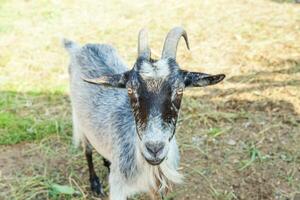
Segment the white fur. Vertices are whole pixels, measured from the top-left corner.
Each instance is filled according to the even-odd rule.
[[[160,60],[158,61],[152,65],[150,63],[144,62],[143,63],[141,67],[141,68],[140,72],[143,78],[148,79],[148,78],[155,79],[159,79],[164,78],[170,74],[169,68],[168,64],[166,60]]]
[[[73,110],[72,113],[73,130],[73,145],[76,147],[80,146],[79,145],[82,141],[83,136],[80,130],[79,129],[78,125],[79,127],[79,125],[77,117],[76,117],[74,109],[71,110]]]
[[[124,200],[128,197],[141,192],[148,192],[152,189],[161,192],[165,190],[168,186],[167,182],[178,183],[176,184],[182,183],[183,177],[177,170],[179,162],[179,155],[178,148],[175,137],[170,141],[170,148],[167,156],[165,160],[158,166],[153,166],[148,164],[143,157],[140,152],[137,152],[138,174],[134,178],[129,180],[125,180],[121,175],[117,175],[117,173],[111,173],[109,181],[111,186],[110,191],[111,196],[110,197],[111,200]],[[156,182],[157,178],[159,180],[161,185],[157,188]],[[161,176],[160,171],[163,175]]]

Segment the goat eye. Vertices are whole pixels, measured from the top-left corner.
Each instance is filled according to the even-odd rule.
[[[169,124],[173,122],[173,120],[171,116],[168,116],[167,119],[167,121]]]
[[[176,93],[179,95],[183,94],[183,88],[178,88],[180,89],[177,89]]]
[[[131,88],[127,88],[128,92],[128,94],[132,94],[133,93],[133,89]]]

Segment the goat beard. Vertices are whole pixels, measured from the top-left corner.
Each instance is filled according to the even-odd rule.
[[[150,192],[150,197],[154,200],[154,199],[158,199],[163,197],[167,195],[171,190],[172,192],[172,184],[164,174],[161,169],[160,166],[155,166],[154,173],[153,171],[155,178],[155,188],[153,188]]]

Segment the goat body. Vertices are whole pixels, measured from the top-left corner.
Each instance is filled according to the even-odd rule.
[[[150,58],[151,53],[148,44],[146,31],[142,30],[139,35],[138,52],[138,58],[133,68],[129,70],[119,56],[114,48],[108,45],[88,44],[82,47],[71,41],[65,40],[64,45],[70,55],[69,71],[70,75],[70,91],[73,121],[73,135],[74,143],[78,145],[81,142],[85,148],[90,175],[91,188],[98,195],[103,195],[103,190],[94,170],[92,159],[92,147],[107,160],[105,166],[110,166],[109,183],[111,200],[124,200],[135,193],[155,191],[156,193],[163,194],[169,189],[172,183],[180,183],[183,177],[177,171],[179,163],[179,152],[175,136],[175,130],[184,88],[189,87],[200,87],[215,84],[223,80],[225,75],[211,75],[198,72],[190,72],[180,69],[176,61],[176,52],[179,39],[183,35],[188,48],[189,46],[186,32],[179,26],[170,31],[165,41],[161,59],[157,61]]]
[[[89,143],[95,148],[97,152],[112,163],[109,178],[111,199],[116,200],[126,199],[126,197],[139,192],[147,192],[151,190],[164,189],[168,186],[169,180],[178,184],[181,180],[181,175],[176,171],[179,161],[179,154],[175,136],[172,140],[168,158],[161,166],[152,166],[147,163],[141,155],[137,146],[138,137],[136,131],[134,118],[131,109],[126,89],[120,89],[92,84],[83,81],[82,77],[95,78],[104,75],[108,75],[122,73],[128,70],[126,66],[120,58],[113,47],[106,45],[88,44],[82,47],[70,41],[65,41],[65,45],[71,56],[71,60],[69,68],[70,76],[70,94],[72,107],[73,125],[73,137],[75,145],[82,141],[86,147]]]

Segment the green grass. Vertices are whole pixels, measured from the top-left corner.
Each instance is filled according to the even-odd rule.
[[[45,94],[37,93],[27,93],[4,92],[0,92],[1,99],[0,104],[0,144],[15,144],[24,141],[29,141],[40,140],[52,134],[71,134],[71,123],[69,118],[62,118],[64,114],[69,117],[69,112],[60,113],[56,110],[51,112],[52,109],[60,109],[59,106],[68,105],[68,104],[64,98],[62,98],[62,94],[54,93]]]
[[[252,143],[247,149],[247,150],[249,154],[249,158],[250,156],[249,160],[241,161],[243,162],[243,166],[238,170],[243,170],[248,167],[256,161],[259,160],[257,161],[261,161],[267,158],[265,157],[267,156],[262,156],[262,154],[260,150]]]
[[[20,117],[13,114],[8,113],[0,114],[0,129],[1,133],[0,138],[0,144],[14,144],[18,143],[22,141],[30,141],[39,140],[44,138],[52,134],[60,134],[65,131],[66,126],[70,127],[70,121],[66,122],[62,119],[48,119],[38,120],[32,117]]]

